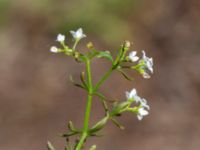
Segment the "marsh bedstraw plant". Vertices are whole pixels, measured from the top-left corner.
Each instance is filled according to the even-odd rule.
[[[112,121],[115,125],[121,129],[125,129],[124,128],[117,119],[121,114],[125,112],[129,112],[137,116],[138,120],[142,120],[144,116],[148,115],[150,107],[145,99],[140,97],[137,93],[136,89],[134,87],[130,92],[126,91],[125,93],[126,99],[122,101],[111,100],[102,94],[99,90],[101,86],[109,77],[114,70],[122,74],[124,78],[131,81],[132,79],[127,75],[125,71],[127,69],[136,71],[140,74],[145,78],[148,79],[153,72],[153,59],[146,56],[144,49],[142,52],[142,57],[137,56],[137,52],[135,51],[128,52],[130,49],[131,45],[129,41],[125,41],[121,46],[115,58],[111,54],[109,51],[100,51],[96,49],[90,41],[87,45],[88,51],[84,54],[78,51],[76,47],[80,40],[87,36],[83,33],[82,27],[76,31],[70,31],[73,38],[74,43],[72,47],[68,46],[65,41],[65,35],[58,34],[56,41],[60,44],[60,47],[53,46],[49,49],[53,53],[62,53],[75,59],[79,63],[85,63],[85,71],[80,72],[80,79],[79,83],[75,82],[71,75],[70,78],[74,85],[83,89],[87,92],[87,97],[84,121],[83,128],[79,129],[75,127],[71,120],[68,124],[68,132],[61,135],[66,139],[66,145],[64,150],[82,150],[88,138],[94,136],[99,136],[99,131],[103,129],[108,121]],[[110,67],[99,80],[97,83],[93,83],[91,71],[91,64],[92,60],[98,58],[96,59],[103,58],[107,59],[111,63]],[[93,98],[94,96],[98,97],[105,111],[105,116],[91,127],[89,127],[89,123]],[[47,144],[48,150],[55,150],[54,146],[49,142]],[[71,136],[76,136],[78,140],[72,143],[69,140]],[[89,150],[96,150],[96,145],[92,145]]]

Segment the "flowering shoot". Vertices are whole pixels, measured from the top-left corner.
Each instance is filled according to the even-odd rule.
[[[75,127],[71,120],[68,124],[68,131],[62,135],[67,141],[66,145],[65,150],[82,150],[85,144],[87,137],[98,136],[100,131],[104,128],[109,120],[115,125],[121,129],[125,129],[117,119],[125,112],[130,112],[136,116],[140,121],[149,114],[150,107],[147,103],[146,99],[142,98],[137,94],[137,90],[134,88],[130,91],[125,91],[126,100],[114,100],[111,98],[107,98],[104,94],[99,91],[99,89],[102,85],[111,75],[113,71],[117,71],[121,73],[126,80],[132,81],[132,78],[127,75],[126,70],[134,70],[138,72],[145,78],[150,78],[150,74],[153,74],[153,58],[147,57],[145,52],[143,49],[141,58],[137,55],[137,51],[132,51],[128,53],[132,44],[128,41],[125,41],[121,46],[116,56],[113,56],[111,52],[106,50],[97,50],[94,45],[90,41],[87,45],[88,51],[84,53],[79,52],[78,48],[75,48],[81,39],[86,37],[81,27],[76,31],[70,31],[73,38],[73,43],[72,45],[65,42],[65,35],[61,34],[58,34],[56,40],[60,45],[59,47],[53,46],[50,48],[50,52],[55,53],[62,53],[73,58],[76,61],[85,65],[85,71],[81,71],[80,76],[80,80],[76,83],[71,75],[70,78],[71,82],[76,86],[86,91],[87,93],[86,109],[84,119],[83,127],[79,129]],[[106,73],[95,83],[92,81],[91,63],[93,59],[105,59],[110,62],[110,67]],[[94,96],[98,97],[98,99],[101,103],[105,112],[104,116],[90,127],[89,124],[90,116],[91,112],[91,108]],[[73,136],[77,136],[78,140],[73,144],[68,141]],[[50,143],[49,141],[47,145],[49,150],[55,150],[54,146]],[[89,150],[96,150],[96,145],[92,145]]]

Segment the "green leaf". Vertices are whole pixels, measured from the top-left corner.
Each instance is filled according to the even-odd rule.
[[[66,137],[64,138],[68,137],[78,134],[78,132],[72,132],[74,131],[71,132],[62,134],[62,137]]]
[[[73,149],[68,137],[66,139],[66,145],[64,150],[73,150]]]
[[[118,127],[122,130],[126,129],[125,128],[124,126],[119,123],[116,119],[112,118],[111,117],[112,122]]]
[[[49,142],[48,140],[47,145],[48,150],[55,150],[54,146],[52,145],[50,141]]]
[[[116,103],[115,102],[113,109],[110,114],[112,115],[110,116],[118,115],[122,113],[124,111],[130,106],[130,102],[128,101],[124,101],[126,102]]]
[[[81,71],[80,78],[84,86],[88,89],[88,86],[85,80],[85,74],[86,73],[82,72]]]
[[[99,58],[106,58],[112,62],[113,62],[113,60],[112,56],[109,51],[101,51],[96,55],[98,59]]]
[[[94,133],[100,130],[104,127],[107,122],[109,118],[109,116],[107,116],[105,117],[94,125],[90,130],[89,129],[90,134]]]
[[[70,131],[77,132],[77,130],[74,126],[71,120],[70,122],[69,120],[68,127],[70,130]]]
[[[83,85],[75,82],[72,75],[69,76],[71,82],[76,86],[83,89],[88,90],[86,89],[88,88]]]
[[[99,97],[99,98],[112,103],[118,101],[114,99],[109,99],[105,97],[102,93],[98,92],[96,92],[93,94]]]
[[[98,92],[96,92],[95,95],[96,95],[100,98],[100,102],[101,101],[103,106],[106,113],[106,114],[110,112],[109,111],[107,104],[105,100],[106,99],[104,95]]]
[[[124,72],[120,69],[117,70],[126,78],[124,79],[126,79],[130,81],[133,81],[133,78],[130,77]]]

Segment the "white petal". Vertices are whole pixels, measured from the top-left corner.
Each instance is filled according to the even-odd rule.
[[[130,99],[130,93],[126,91],[125,94],[127,99]]]
[[[140,57],[136,56],[137,52],[135,51],[133,51],[129,53],[129,59],[133,62],[137,61],[139,58]]]
[[[135,95],[137,95],[137,93],[136,89],[132,89],[130,93],[129,94],[130,97],[133,98],[134,98]]]
[[[139,57],[137,56],[133,57],[130,59],[134,62],[138,61],[139,59]]]
[[[129,56],[133,57],[136,56],[137,52],[135,51],[131,51],[133,52],[130,52]]]
[[[143,118],[144,117],[138,114],[137,117],[140,122]]]
[[[146,54],[144,50],[142,50],[143,55],[143,59],[147,58],[146,57]]]
[[[143,75],[143,78],[149,79],[151,76],[147,73],[145,72],[141,75]]]
[[[152,74],[153,72],[153,58],[151,58],[147,57],[145,51],[144,50],[142,51],[143,55],[143,59],[145,62],[147,68]],[[147,78],[148,78],[148,77],[147,76]]]
[[[83,32],[82,28],[79,28],[76,32],[77,36],[80,37],[82,36]]]
[[[86,37],[85,33],[84,35],[83,32],[82,28],[80,28],[76,31],[70,31],[70,32],[75,40],[80,40],[82,38]]]
[[[147,103],[147,102],[144,98],[142,99],[141,99],[140,103],[143,107],[148,109],[149,111],[150,107]]]
[[[57,41],[62,42],[65,40],[65,36],[61,34],[58,34],[57,39]]]
[[[147,110],[146,110],[142,107],[143,108],[139,108],[138,112],[140,115],[145,116],[149,114]]]
[[[151,72],[152,74],[153,72],[153,59],[152,58],[148,58],[147,63],[146,61],[147,67]]]
[[[70,31],[70,32],[74,39],[76,39],[76,32],[74,31]]]
[[[54,53],[58,53],[58,48],[54,46],[53,45],[50,49],[51,52]]]
[[[141,98],[137,95],[135,95],[134,98],[135,102],[137,103],[141,101]]]

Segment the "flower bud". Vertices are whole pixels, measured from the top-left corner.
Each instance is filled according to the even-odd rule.
[[[92,145],[90,149],[88,150],[96,150],[96,145]]]
[[[94,47],[93,43],[91,42],[90,41],[87,45],[88,50],[89,49],[93,49]]]
[[[124,47],[129,49],[131,45],[130,41],[126,41],[128,40],[124,41]]]

